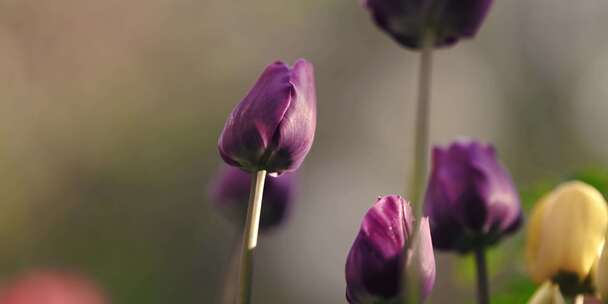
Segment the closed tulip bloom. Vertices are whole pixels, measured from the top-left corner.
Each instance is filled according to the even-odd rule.
[[[474,141],[462,140],[453,143],[447,147],[434,147],[432,158],[432,170],[427,189],[424,205],[424,212],[429,218],[434,247],[440,250],[452,250],[465,253],[481,246],[486,246],[494,244],[504,236],[515,231],[519,227],[522,220],[521,206],[518,195],[510,176],[503,166],[498,162],[494,148]]]
[[[316,97],[313,67],[307,60],[299,59],[292,68],[281,62],[277,62],[267,67],[249,93],[233,110],[226,122],[218,143],[219,152],[224,161],[230,165],[238,167],[250,172],[265,170],[271,173],[279,173],[296,170],[300,166],[312,146],[316,124]]]
[[[230,219],[242,226],[248,207],[248,200],[251,184],[251,175],[241,169],[234,167],[225,166],[219,171],[211,185],[210,194],[210,198],[217,208]],[[263,197],[260,224],[260,229],[264,231],[278,226],[284,222],[288,216],[293,200],[293,194],[295,186],[295,180],[294,173],[287,173],[277,177],[270,176],[265,179],[265,192]]]
[[[557,188],[540,199],[534,207],[530,217],[526,243],[526,259],[529,272],[532,278],[537,282],[543,282],[549,280],[556,280],[556,276],[565,274],[574,275],[581,282],[587,278],[604,245],[604,238],[608,224],[608,210],[606,206],[606,202],[601,193],[591,186],[580,181],[573,181],[561,184]]]
[[[453,45],[460,39],[475,37],[494,0],[447,0],[443,1],[421,0],[363,0],[364,5],[369,11],[377,25],[403,46],[415,49],[421,48],[425,31],[433,31],[435,47],[443,47]]]
[[[435,262],[430,231],[427,219],[422,219],[419,227],[418,242],[409,254],[406,263],[404,263],[404,251],[411,239],[414,227],[414,219],[410,204],[396,194],[379,198],[372,208],[368,211],[364,218],[359,232],[348,254],[346,265],[346,295],[348,302],[352,304],[382,303],[399,300],[404,266],[411,267],[418,267],[419,283],[421,290],[421,295],[424,299],[429,295],[433,287],[435,279]]]
[[[104,304],[109,303],[101,291],[92,282],[87,279],[75,274],[53,271],[39,271],[26,274],[14,281],[4,285],[0,291],[0,304]]]

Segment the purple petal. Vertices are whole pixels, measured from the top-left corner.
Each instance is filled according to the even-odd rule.
[[[478,31],[488,13],[490,8],[493,4],[493,0],[463,0],[455,1],[449,1],[446,10],[446,18],[451,16],[451,27],[457,30],[458,34],[463,37],[474,37]]]
[[[425,198],[424,212],[429,218],[435,249],[467,251],[481,239],[486,239],[489,243],[494,242],[504,235],[515,231],[522,221],[522,215],[519,198],[513,183],[506,169],[499,164],[493,147],[468,140],[461,140],[453,143],[446,148],[434,148],[433,153],[432,168]]]
[[[365,215],[358,235],[349,253],[346,264],[347,298],[352,303],[360,303],[370,297],[377,297],[388,299],[398,296],[403,266],[403,249],[412,230],[414,220],[410,205],[398,195],[380,197],[374,205]]]
[[[475,36],[487,14],[494,0],[448,0],[441,2],[425,0],[363,0],[363,4],[369,11],[377,25],[403,46],[414,49],[418,49],[422,46],[423,34],[430,25],[435,30],[434,34],[436,47],[446,47],[455,44],[458,40]]]
[[[459,173],[466,170],[463,165],[467,162],[459,161],[454,163],[448,162],[449,158],[449,151],[434,147],[432,155],[432,161],[433,165],[429,182],[425,198],[424,211],[425,215],[429,217],[435,247],[441,249],[452,248],[455,241],[458,241],[458,236],[464,234],[465,227],[462,223],[462,216],[455,214],[462,209],[457,198],[462,197],[461,192],[468,188],[465,184],[465,180],[462,176],[467,174]],[[451,183],[452,179],[455,183]]]
[[[316,124],[316,101],[313,66],[305,60],[298,60],[292,70],[283,62],[276,62],[268,67],[245,98],[232,112],[227,120],[218,142],[218,148],[221,156],[229,165],[236,166],[248,171],[266,170],[272,173],[279,173],[296,170],[301,164],[312,145]]]
[[[279,126],[278,131],[273,139],[272,147],[274,152],[270,157],[268,166],[275,168],[286,168],[285,171],[293,171],[299,167],[312,146],[316,127],[316,98],[314,74],[314,68],[310,63],[300,58],[296,63],[290,73],[291,84],[293,87],[291,98],[292,101]]]
[[[413,260],[417,261],[419,268],[419,276],[422,298],[427,298],[430,294],[434,286],[436,275],[436,267],[433,246],[428,218],[423,217],[420,222],[418,238],[419,236],[419,242],[418,247],[415,253],[418,256]]]
[[[502,230],[508,230],[515,223],[520,222],[521,218],[521,213],[520,202],[517,191],[509,174],[500,164],[497,160],[495,151],[493,147],[489,146],[485,147],[480,147],[472,151],[471,160],[473,166],[477,171],[475,179],[475,184],[482,199],[485,203],[488,211],[485,227],[486,231],[497,226]]]
[[[281,62],[277,62],[267,67],[247,96],[237,105],[228,118],[219,139],[219,150],[221,155],[229,164],[244,167],[255,167],[259,163],[288,108],[291,102],[291,92],[292,88],[289,82],[290,71],[288,66]]]
[[[209,193],[210,199],[220,211],[230,219],[241,225],[244,223],[249,199],[249,194],[251,182],[251,174],[235,167],[224,166],[218,173],[210,187]],[[261,231],[265,232],[272,228],[277,227],[287,219],[293,202],[293,194],[295,186],[295,178],[293,173],[287,173],[277,177],[268,176],[266,179],[262,205],[262,210],[260,222]]]

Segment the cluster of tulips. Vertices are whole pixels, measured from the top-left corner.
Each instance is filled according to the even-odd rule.
[[[429,152],[428,141],[432,52],[436,49],[450,47],[462,39],[475,36],[492,4],[492,0],[439,1],[396,0],[367,0],[363,3],[377,25],[404,48],[421,53],[417,110],[416,114],[414,168],[409,176],[411,184],[406,191],[407,195],[380,195],[365,215],[345,261],[345,298],[350,304],[421,303],[432,293],[436,275],[435,250],[474,255],[476,263],[478,303],[490,303],[490,292],[486,261],[486,250],[520,229],[524,221],[519,195],[507,169],[499,162],[494,146],[471,139],[458,139],[445,146],[436,146]],[[281,224],[289,213],[295,180],[294,176],[312,146],[316,124],[316,97],[313,64],[301,58],[291,67],[280,61],[267,67],[248,94],[232,111],[219,138],[219,154],[230,167],[222,168],[212,188],[212,198],[219,208],[243,227],[243,241],[237,278],[226,281],[232,287],[224,303],[251,303],[253,272],[253,258],[260,228],[264,231]],[[560,185],[537,203],[529,220],[525,256],[531,278],[539,285],[537,291],[530,295],[529,303],[601,303],[602,299],[608,300],[608,252],[602,253],[608,221],[608,212],[603,195],[591,186],[579,181],[571,181]],[[427,155],[431,155],[431,169],[426,169]]]
[[[436,275],[435,251],[474,255],[476,263],[478,303],[488,304],[491,298],[485,251],[520,229],[524,221],[519,195],[507,169],[499,162],[494,146],[471,139],[458,139],[445,146],[436,146],[430,151],[428,141],[432,52],[438,48],[448,48],[463,39],[475,36],[491,6],[493,0],[365,0],[363,4],[377,25],[403,47],[421,54],[416,122],[412,137],[415,141],[414,165],[408,177],[411,183],[404,195],[380,195],[363,217],[358,233],[353,226],[354,243],[345,257],[345,299],[352,304],[423,303],[433,291]],[[217,175],[211,188],[211,198],[219,209],[242,228],[242,242],[235,264],[234,275],[227,275],[225,304],[246,304],[251,302],[254,258],[259,233],[280,226],[289,216],[296,184],[296,173],[312,146],[316,128],[317,102],[313,64],[301,58],[291,67],[281,61],[269,65],[246,96],[229,115],[218,141],[219,154],[226,164]],[[530,295],[529,303],[608,303],[608,249],[603,251],[608,227],[608,211],[604,197],[598,190],[580,181],[569,181],[558,186],[539,200],[528,219],[525,258],[530,277],[539,284],[536,292]],[[0,304],[102,304],[108,302],[94,285],[83,278],[62,273],[43,272],[26,275],[0,290]],[[427,155],[432,157],[427,171]]]

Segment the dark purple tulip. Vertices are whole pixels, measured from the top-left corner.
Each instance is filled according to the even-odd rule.
[[[251,181],[251,174],[235,167],[223,166],[211,186],[210,193],[210,197],[213,203],[230,219],[243,225],[247,210]],[[276,227],[283,223],[288,216],[290,208],[293,202],[293,194],[295,186],[294,173],[286,173],[277,177],[268,176],[265,181],[265,187],[262,205],[260,224],[261,231],[266,231],[271,228]]]
[[[282,62],[276,62],[267,67],[249,93],[234,109],[228,118],[219,139],[218,147],[221,156],[228,164],[252,172],[260,170],[266,170],[271,173],[279,173],[296,170],[300,166],[311,147],[313,142],[316,124],[316,98],[313,65],[307,61],[300,58],[292,68]]]
[[[379,198],[372,208],[368,211],[364,218],[359,232],[349,252],[346,263],[346,280],[347,284],[346,297],[349,303],[354,304],[376,303],[380,301],[395,301],[399,299],[404,265],[404,250],[406,245],[410,240],[414,226],[414,219],[410,204],[399,196],[392,195]],[[419,228],[420,241],[408,255],[407,266],[415,265],[419,267],[419,277],[422,298],[426,298],[430,293],[433,287],[435,279],[435,262],[428,220],[423,219]]]
[[[363,0],[364,5],[370,12],[377,25],[402,45],[409,48],[417,49],[422,47],[423,36],[428,27],[434,31],[434,44],[437,48],[452,45],[462,38],[470,38],[474,37],[486,16],[494,0],[443,0],[439,1],[427,0]]]
[[[475,141],[461,140],[453,143],[445,148],[437,147],[433,148],[432,170],[426,194],[424,206],[424,214],[429,217],[434,247],[440,250],[455,250],[461,252],[467,252],[479,246],[487,246],[496,243],[501,237],[518,229],[522,220],[522,213],[518,194],[510,176],[497,160],[495,149],[490,145],[485,145]]]

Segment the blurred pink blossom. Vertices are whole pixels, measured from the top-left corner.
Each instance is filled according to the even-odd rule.
[[[77,274],[58,271],[44,271],[35,271],[27,273],[6,284],[3,284],[0,290],[0,304],[104,304],[109,303],[100,289],[90,280],[82,276]]]

